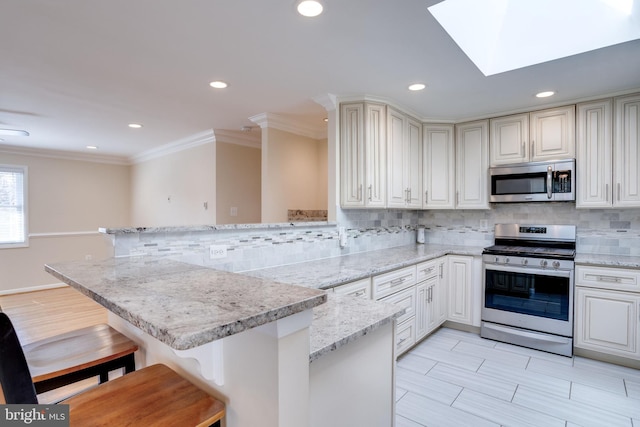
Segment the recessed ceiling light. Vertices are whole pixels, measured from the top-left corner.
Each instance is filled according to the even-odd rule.
[[[8,129],[0,129],[0,135],[11,136],[29,136],[29,132],[25,131],[26,130]]]
[[[410,84],[412,85],[408,86],[408,89],[412,91],[418,91],[422,90],[426,88],[426,85],[421,83],[416,83],[414,84]]]
[[[90,150],[97,150],[98,148],[97,146],[91,145],[87,145],[86,148]]]
[[[211,81],[209,85],[214,88],[219,89],[227,88],[228,86],[229,85],[225,82],[221,81]]]
[[[143,125],[141,124],[135,123],[131,123],[127,125],[131,128],[138,129],[143,127]]]
[[[324,118],[323,120],[324,122],[328,122],[328,118]]]
[[[541,98],[549,97],[555,94],[555,92],[553,91],[544,91],[536,94],[536,97]]]
[[[314,17],[319,15],[323,12],[323,8],[322,4],[318,1],[312,0],[304,0],[297,4],[297,9],[300,14],[306,17]]]

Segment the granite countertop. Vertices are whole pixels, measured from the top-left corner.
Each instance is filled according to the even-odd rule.
[[[180,226],[146,227],[125,227],[117,228],[99,227],[98,233],[115,235],[122,234],[146,234],[161,233],[184,232],[220,231],[229,230],[247,230],[301,228],[324,227],[331,226],[335,227],[337,223],[328,221],[290,221],[292,222],[277,223],[234,224],[206,225]]]
[[[640,257],[634,256],[609,255],[595,254],[587,254],[577,253],[575,259],[576,264],[599,266],[627,268],[640,268]]]
[[[271,267],[243,272],[245,274],[254,277],[276,280],[283,283],[294,284],[319,289],[329,289],[353,281],[429,260],[450,254],[478,256],[482,254],[483,247],[477,247],[446,245],[417,244],[359,253],[275,267]]]
[[[323,291],[280,283],[270,280],[216,270],[161,258],[132,257],[128,258],[113,258],[101,261],[80,261],[45,265],[45,271],[90,297],[112,312],[164,343],[177,350],[185,350],[256,327],[317,306],[326,302],[328,296]]]

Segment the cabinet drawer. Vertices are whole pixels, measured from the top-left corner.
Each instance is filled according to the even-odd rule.
[[[384,298],[379,301],[381,301],[394,304],[399,306],[405,308],[405,313],[396,320],[400,323],[411,317],[415,316],[416,308],[416,288],[412,287],[403,290],[391,295]]]
[[[403,322],[398,324],[396,330],[396,357],[400,356],[403,353],[408,349],[415,344],[415,318],[411,317]]]
[[[597,267],[584,266],[578,265],[576,268],[576,273],[575,282],[577,286],[582,286],[596,288],[628,291],[635,292],[640,292],[640,270],[625,269],[619,268]]]
[[[416,284],[416,265],[407,267],[373,277],[373,283],[374,299],[378,300],[384,297]]]
[[[371,299],[371,282],[370,278],[366,278],[342,285],[333,288],[334,293],[342,295],[349,295],[366,299]]]
[[[435,276],[440,274],[440,268],[439,266],[440,258],[428,261],[417,264],[416,269],[416,280],[418,283]]]

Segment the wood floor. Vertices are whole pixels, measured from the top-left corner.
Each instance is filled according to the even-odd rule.
[[[0,296],[0,308],[8,315],[12,322],[22,345],[28,344],[38,340],[84,327],[107,322],[107,311],[101,306],[72,288],[64,287],[41,291]],[[98,384],[98,378],[96,377],[68,386],[38,395],[39,402],[43,404],[53,403]],[[114,370],[115,377],[119,374]]]
[[[440,329],[398,360],[396,374],[396,427],[524,426],[599,427],[627,426],[640,427],[640,371],[579,357],[569,358],[483,339],[476,334],[449,329]]]

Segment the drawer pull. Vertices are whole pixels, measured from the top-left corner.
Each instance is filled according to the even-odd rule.
[[[391,281],[390,283],[392,287],[402,284],[405,280],[405,279],[406,278],[402,277]]]
[[[365,290],[359,290],[357,291],[352,293],[351,295],[356,297],[363,296],[365,294]]]
[[[619,283],[623,280],[619,277],[609,276],[597,276],[597,277],[599,281],[608,282]]]
[[[431,273],[434,269],[434,267],[428,267],[430,268],[426,268],[422,270],[425,274]]]
[[[401,339],[397,342],[397,346],[399,346],[405,341],[406,341],[407,338],[403,338]]]

